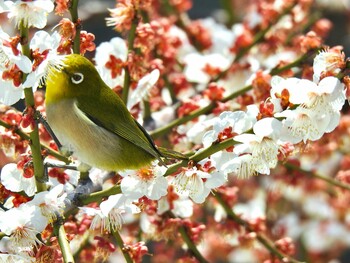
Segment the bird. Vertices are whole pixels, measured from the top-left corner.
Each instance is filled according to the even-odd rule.
[[[120,171],[132,169],[138,169],[151,164],[154,160],[158,160],[160,165],[164,165],[164,156],[157,147],[149,134],[131,115],[122,99],[104,82],[92,62],[80,54],[70,54],[63,57],[60,62],[50,66],[46,76],[46,96],[45,101],[47,122],[65,150],[71,152],[73,156],[86,165],[109,171]]]

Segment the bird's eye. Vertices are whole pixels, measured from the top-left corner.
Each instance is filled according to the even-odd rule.
[[[74,73],[72,77],[71,76],[71,81],[75,84],[80,84],[84,79],[84,75],[81,73]]]

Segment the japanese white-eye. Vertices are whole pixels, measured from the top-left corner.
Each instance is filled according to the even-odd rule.
[[[69,149],[77,159],[90,166],[110,171],[119,171],[127,169],[136,169],[149,164],[157,158],[162,164],[162,155],[147,132],[131,115],[121,98],[105,84],[95,67],[88,59],[80,55],[71,54],[66,56],[59,65],[51,67],[46,78],[46,110],[47,120],[53,131],[63,146]]]

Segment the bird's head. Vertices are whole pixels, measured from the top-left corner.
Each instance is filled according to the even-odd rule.
[[[49,66],[46,78],[46,103],[54,102],[61,99],[65,99],[74,98],[98,92],[99,82],[102,81],[94,65],[86,58],[80,55],[75,54],[71,54],[63,57],[60,61]]]

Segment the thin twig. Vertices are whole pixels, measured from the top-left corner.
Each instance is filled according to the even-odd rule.
[[[128,54],[129,54],[134,51],[134,43],[136,35],[136,30],[138,23],[137,12],[135,12],[135,15],[132,21],[131,27],[129,32],[128,35]],[[124,68],[124,81],[122,93],[122,100],[123,100],[126,105],[127,103],[129,92],[131,81],[131,76],[128,66],[127,64]]]
[[[41,152],[41,146],[39,137],[38,124],[34,122],[33,131],[29,134],[30,140],[30,145],[34,168],[34,174],[36,181],[36,187],[38,192],[44,191],[48,188],[45,183],[45,172],[43,162],[43,158]],[[20,26],[20,35],[21,39],[22,53],[29,58],[31,57],[31,54],[29,46],[29,28],[21,21]],[[33,89],[30,87],[24,89],[25,101],[27,108],[35,108],[35,103]],[[23,74],[23,78],[22,81],[24,82],[27,76],[26,74]]]
[[[69,11],[71,15],[72,22],[74,23],[76,32],[73,42],[73,50],[74,54],[80,54],[80,38],[81,24],[81,20],[79,19],[78,12],[78,6],[79,0],[70,0],[70,4]]]
[[[300,167],[287,162],[288,163],[283,163],[283,164],[286,168],[301,172],[310,176],[324,181],[334,186],[342,188],[342,189],[350,191],[350,185],[339,181],[331,177],[326,176],[310,171],[305,170],[301,168]]]
[[[67,239],[65,230],[63,224],[63,218],[59,217],[58,217],[57,221],[54,224],[54,232],[55,234],[58,238],[58,242],[61,249],[62,255],[64,262],[65,263],[73,263],[75,262],[70,248],[69,243]]]
[[[127,263],[133,263],[133,261],[130,255],[125,247],[125,243],[123,241],[121,236],[118,231],[112,231],[112,233],[116,241],[116,242],[120,249]]]
[[[202,255],[195,244],[193,242],[187,232],[186,228],[182,226],[181,225],[178,229],[180,233],[182,238],[191,252],[192,252],[194,257],[200,262],[202,263],[206,263],[208,262]]]

